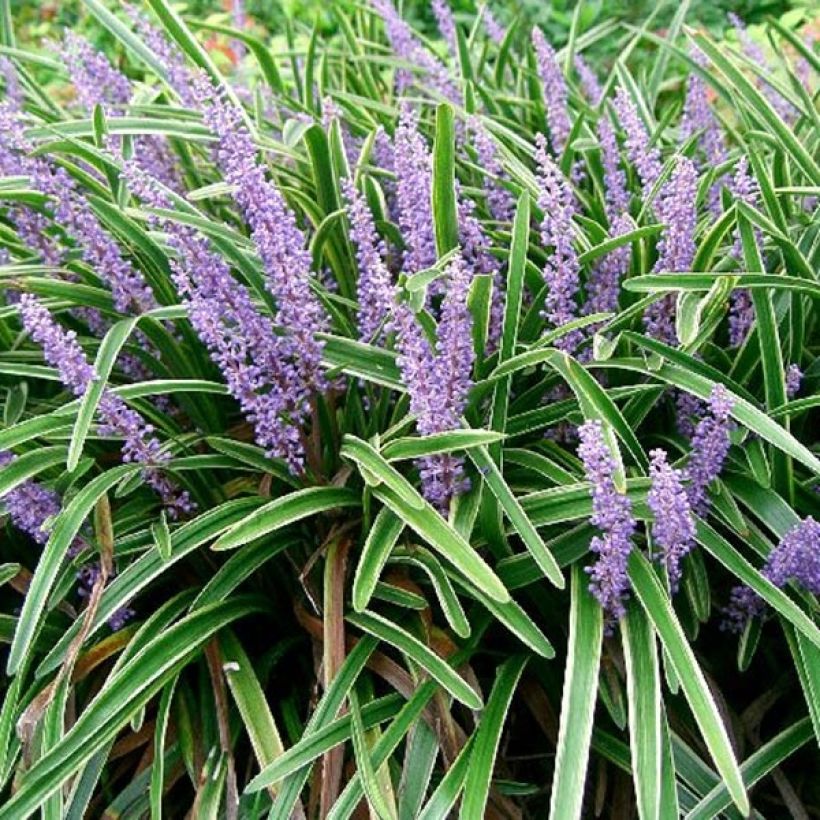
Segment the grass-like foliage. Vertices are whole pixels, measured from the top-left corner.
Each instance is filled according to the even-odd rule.
[[[428,43],[384,0],[338,14],[336,35],[289,28],[287,52],[275,53],[246,32],[181,16],[167,0],[147,0],[143,9],[85,0],[85,7],[116,47],[106,56],[72,33],[45,54],[16,45],[11,13],[2,14],[3,99],[0,103],[0,339],[3,692],[0,714],[0,818],[175,817],[581,818],[807,817],[820,807],[816,749],[820,731],[820,539],[817,454],[820,141],[817,55],[800,35],[773,21],[759,44],[736,22],[728,45],[687,26],[685,1],[663,35],[606,21],[584,30],[580,8],[561,51],[521,20],[504,30],[485,9],[453,19],[444,1],[433,3],[442,39]],[[212,35],[232,38],[242,66],[226,78],[204,45]],[[582,56],[603,41],[619,58],[607,70]]]

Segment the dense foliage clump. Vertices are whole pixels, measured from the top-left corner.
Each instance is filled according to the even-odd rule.
[[[771,22],[767,49],[732,16],[733,46],[687,26],[684,3],[664,33],[573,16],[565,45],[540,28],[430,4],[441,39],[423,39],[389,0],[340,11],[335,32],[288,33],[288,51],[270,50],[244,27],[215,26],[241,56],[228,77],[189,22],[163,0],[138,8],[85,0],[101,32],[117,41],[114,60],[70,30],[48,58],[16,47],[8,16],[3,20],[0,119],[0,371],[5,389],[0,444],[4,666],[0,730],[1,818],[101,816],[475,818],[806,816],[820,807],[816,770],[820,722],[820,542],[817,437],[818,73],[811,31]],[[38,79],[45,69],[73,94],[55,99]],[[594,55],[602,43],[619,55],[605,75]]]

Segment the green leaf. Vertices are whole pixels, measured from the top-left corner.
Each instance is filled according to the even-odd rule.
[[[455,185],[455,121],[453,107],[446,103],[440,103],[436,111],[436,127],[433,151],[432,192],[432,210],[438,255],[443,256],[459,244],[458,218]]]
[[[474,737],[474,744],[464,788],[465,794],[461,806],[460,817],[466,819],[484,817],[502,732],[512,698],[527,661],[526,657],[514,656],[497,669],[495,681]]]
[[[61,740],[28,770],[17,791],[0,810],[0,817],[10,818],[27,816],[36,809],[52,794],[100,748],[115,737],[133,714],[143,706],[185,665],[200,651],[202,644],[223,627],[233,621],[262,609],[260,600],[237,597],[227,602],[195,612],[151,640],[112,676],[105,687],[98,693]]]
[[[503,441],[504,437],[503,433],[486,430],[474,429],[461,429],[420,437],[416,436],[395,439],[385,444],[381,449],[381,455],[388,461],[394,461],[419,458],[426,456],[468,449]]]
[[[627,674],[627,695],[629,706],[629,733],[633,775],[637,797],[639,817],[643,820],[661,820],[662,746],[661,687],[655,633],[645,614],[634,602],[630,602],[621,625],[621,630]]]
[[[263,769],[284,753],[284,747],[275,721],[269,707],[267,699],[251,662],[233,631],[225,628],[219,635],[219,644],[227,683],[239,711],[260,769]]]
[[[373,493],[410,527],[414,530],[442,555],[445,559],[462,572],[464,576],[489,596],[498,601],[509,600],[509,594],[495,574],[464,538],[455,531],[430,504],[425,501],[403,477],[382,459],[370,445],[352,436],[346,436],[342,450],[343,455],[355,461],[368,470],[378,472],[379,476],[389,479],[390,485],[379,485],[373,489]],[[402,487],[402,496],[413,497],[413,504],[409,505],[391,489],[394,484]]]
[[[151,768],[151,775],[149,797],[150,802],[151,820],[161,820],[162,814],[162,797],[165,786],[164,757],[164,751],[170,714],[170,708],[178,678],[174,678],[164,686],[157,709],[154,736],[154,756]]]
[[[780,765],[809,741],[813,735],[810,718],[805,717],[781,732],[756,750],[740,767],[745,784],[749,788]],[[732,799],[724,783],[720,783],[708,792],[687,814],[687,820],[710,820],[718,816],[731,805]]]
[[[233,526],[213,544],[212,549],[218,551],[232,549],[255,540],[290,524],[318,514],[343,507],[359,506],[360,499],[353,491],[345,488],[327,487],[313,487],[287,494],[261,507]]]
[[[421,667],[457,700],[472,709],[482,708],[482,698],[442,659],[413,635],[382,616],[371,611],[367,611],[360,613],[350,614],[345,619],[360,629],[397,648]]]
[[[44,548],[26,595],[9,655],[7,670],[9,675],[15,674],[28,657],[30,647],[37,633],[49,595],[67,551],[85,520],[100,498],[121,480],[141,470],[141,465],[129,464],[116,467],[98,476],[81,489],[56,518],[49,539]]]
[[[65,447],[53,446],[39,449],[19,456],[0,469],[0,498],[4,497],[17,487],[38,474],[64,462],[66,455]]]
[[[522,539],[527,549],[548,580],[560,589],[564,589],[564,581],[560,568],[531,521],[504,479],[500,471],[484,447],[478,447],[469,451],[470,457],[481,472],[483,480],[497,500],[514,529]]]
[[[573,820],[581,817],[595,704],[598,690],[598,677],[603,631],[603,617],[601,608],[588,590],[587,577],[577,563],[572,566],[569,640],[564,678],[559,732],[550,803],[550,820]]]
[[[358,613],[366,608],[379,580],[383,568],[404,527],[404,522],[385,507],[380,510],[371,527],[366,539],[357,565],[353,583],[353,607]]]
[[[371,753],[367,741],[359,707],[358,699],[355,690],[351,690],[348,696],[352,722],[352,734],[354,753],[357,766],[357,773],[371,810],[381,820],[397,820],[398,816],[391,794],[384,794],[370,757]]]
[[[645,612],[658,634],[674,669],[707,747],[718,771],[724,780],[732,800],[743,814],[748,814],[750,808],[742,778],[725,726],[693,651],[675,615],[668,597],[648,561],[639,553],[633,550],[630,560],[630,575],[635,592]]]

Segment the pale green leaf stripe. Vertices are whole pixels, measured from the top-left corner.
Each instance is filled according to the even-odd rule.
[[[820,630],[798,605],[792,601],[787,594],[773,584],[750,564],[734,547],[707,523],[698,519],[696,523],[696,539],[707,551],[747,586],[753,590],[785,618],[803,635],[820,649]]]
[[[662,744],[661,689],[656,641],[654,631],[642,609],[630,600],[626,615],[621,622],[621,631],[627,674],[627,695],[629,707],[629,729],[631,756],[640,820],[663,820],[660,816],[662,777]]]
[[[359,706],[358,698],[355,688],[350,691],[348,698],[350,709],[353,746],[358,778],[365,795],[372,814],[376,815],[381,820],[399,820],[392,793],[387,794],[383,791],[371,758],[371,750],[368,744]]]
[[[443,256],[459,244],[459,231],[455,184],[455,121],[453,107],[447,103],[440,103],[436,112],[432,175],[431,203],[434,222],[436,245],[438,256]]]
[[[464,786],[471,762],[475,736],[475,732],[468,740],[436,788],[419,816],[418,820],[444,820],[450,816],[450,811]]]
[[[407,437],[396,439],[385,444],[381,449],[381,454],[388,462],[421,457],[477,447],[503,441],[505,435],[501,432],[476,429],[457,430],[420,437]]]
[[[597,691],[601,649],[603,634],[603,617],[601,608],[588,590],[588,579],[577,563],[572,566],[569,638],[564,679],[559,733],[549,815],[551,820],[577,820],[581,815]]]
[[[143,706],[198,652],[205,641],[230,622],[263,608],[262,601],[246,597],[238,598],[193,613],[152,640],[122,667],[86,708],[61,741],[28,770],[17,791],[0,809],[1,820],[16,820],[33,812],[107,742],[115,737],[135,712]]]
[[[356,506],[360,505],[360,497],[350,489],[331,487],[316,487],[297,491],[277,499],[261,507],[233,526],[213,544],[212,549],[218,551],[232,549],[247,543],[285,526],[310,516],[338,508]]]
[[[14,460],[0,469],[0,499],[6,495],[24,482],[58,464],[64,463],[67,451],[65,447],[53,446],[38,449],[15,458]]]
[[[112,580],[104,591],[100,605],[89,631],[88,637],[94,635],[121,606],[125,605],[152,581],[168,571],[170,566],[222,532],[249,511],[258,507],[259,498],[240,498],[228,501],[203,513],[172,532],[171,537],[172,548],[170,557],[164,560],[156,550],[149,550],[126,568]],[[76,621],[64,633],[37,669],[37,675],[42,676],[54,670],[61,663],[70,644],[79,630],[80,621]]]
[[[230,690],[240,714],[260,769],[264,768],[284,753],[284,747],[274,718],[270,710],[267,699],[251,662],[233,631],[225,628],[219,635],[219,641],[225,675]]]
[[[350,614],[345,619],[355,626],[400,650],[421,667],[457,700],[472,709],[482,708],[482,700],[478,693],[445,661],[413,635],[377,613],[370,611]]]
[[[330,686],[325,692],[308,721],[302,736],[302,741],[306,741],[308,737],[330,721],[338,712],[348,692],[355,682],[379,642],[370,635],[365,635],[348,654],[341,668]],[[279,791],[272,812],[274,817],[289,817],[310,772],[310,765],[305,765],[286,778]]]
[[[404,527],[404,522],[385,506],[380,510],[371,527],[361,552],[354,577],[352,597],[354,609],[359,612],[365,609],[375,589],[383,568]]]
[[[734,418],[767,441],[793,457],[814,472],[820,474],[820,460],[806,447],[794,438],[794,436],[774,421],[770,417],[727,387],[727,391],[733,403],[731,413]],[[700,397],[704,399],[708,398],[716,382],[667,362],[656,370],[650,370],[642,360],[634,359],[615,359],[596,363],[596,367],[631,370],[642,373],[655,380],[659,379]]]
[[[98,476],[81,489],[56,518],[50,537],[44,548],[27,593],[9,654],[7,669],[9,675],[15,674],[28,656],[30,646],[36,635],[49,595],[67,551],[83,523],[99,499],[121,480],[141,470],[143,465],[128,464],[118,466]]]
[[[248,793],[253,793],[278,782],[310,764],[318,757],[351,737],[351,719],[349,714],[339,718],[325,722],[314,731],[306,734],[299,741],[253,779],[244,790]],[[365,705],[360,712],[365,728],[369,729],[394,717],[401,709],[404,702],[401,696],[395,692]]]
[[[668,273],[643,275],[627,279],[622,283],[625,290],[646,293],[678,291],[709,291],[720,278],[734,281],[736,288],[786,290],[804,292],[816,298],[820,298],[820,283],[800,278],[776,274],[750,273],[730,273],[711,272],[707,273]]]
[[[809,741],[813,735],[810,717],[805,717],[777,735],[754,752],[740,767],[744,781],[749,788],[776,768]],[[694,806],[686,816],[686,820],[711,820],[731,805],[731,799],[724,783],[719,783]]]
[[[506,661],[497,671],[495,681],[475,734],[474,746],[464,788],[465,793],[461,808],[460,818],[467,820],[484,816],[503,727],[512,698],[527,661],[525,656],[515,656]]]
[[[488,595],[499,601],[509,600],[509,593],[491,569],[465,539],[454,530],[430,504],[423,499],[407,480],[390,465],[367,443],[352,436],[346,436],[341,453],[371,472],[375,466],[380,476],[388,476],[391,484],[373,488],[374,495],[384,503],[409,526],[413,529],[471,581]],[[414,505],[407,505],[403,499],[393,492],[391,486],[400,483],[404,495],[413,495]]]
[[[482,479],[500,504],[510,523],[524,542],[527,549],[547,579],[560,589],[564,588],[564,579],[559,566],[514,494],[505,481],[499,469],[484,447],[477,447],[469,451],[469,455],[482,474]]]
[[[750,807],[740,771],[724,724],[699,665],[673,610],[670,601],[647,559],[634,550],[630,558],[630,575],[635,592],[648,617],[656,629],[683,689],[687,700],[717,769],[726,784],[732,799],[742,813],[748,814]]]
[[[82,455],[84,444],[93,420],[96,410],[105,390],[112,368],[121,349],[135,328],[139,317],[134,317],[116,322],[106,334],[99,348],[94,367],[97,377],[90,385],[81,400],[70,443],[66,467],[70,472],[75,469]]]
[[[510,600],[509,593],[495,573],[484,560],[457,531],[446,522],[432,507],[420,511],[407,506],[386,487],[378,487],[373,490],[373,495],[385,504],[444,558],[489,597],[502,603]]]

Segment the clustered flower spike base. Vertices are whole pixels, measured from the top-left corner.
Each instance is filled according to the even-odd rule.
[[[802,5],[775,24],[700,18],[695,3],[679,27],[623,25],[612,4],[534,28],[499,0],[477,6],[371,0],[316,22],[233,0],[203,27],[159,0],[131,5],[90,3],[80,29],[43,31],[13,4],[3,26],[0,84],[0,628],[0,818],[53,817],[387,818],[812,817],[820,814],[816,751],[820,574],[817,286],[817,43]]]

